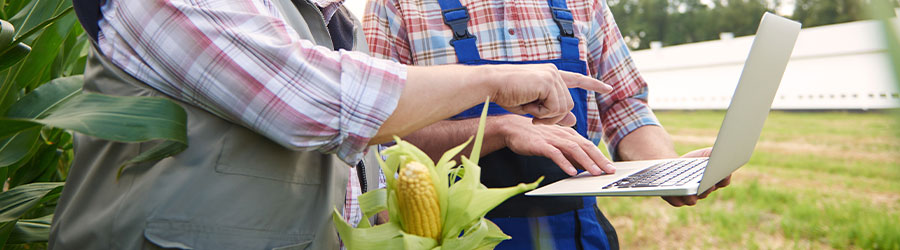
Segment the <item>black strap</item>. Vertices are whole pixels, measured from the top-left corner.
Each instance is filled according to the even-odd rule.
[[[366,193],[367,191],[367,185],[366,170],[365,165],[362,160],[356,165],[357,171],[357,173],[361,188],[361,193]]]
[[[98,23],[100,19],[102,19],[100,7],[106,3],[106,0],[73,0],[73,7],[77,17],[82,26],[89,36],[95,41],[98,39],[99,27]]]

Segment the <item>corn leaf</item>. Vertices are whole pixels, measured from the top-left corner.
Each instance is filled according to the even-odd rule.
[[[433,239],[416,235],[403,233],[403,249],[431,249],[437,246],[438,242]]]
[[[484,105],[478,127],[478,131],[476,135],[475,143],[471,152],[470,157],[474,163],[478,164],[480,157],[480,153],[483,140],[483,132],[485,128],[486,124],[486,120],[488,108],[489,107],[490,97],[487,97]]]
[[[371,226],[367,218],[369,218],[379,212],[388,209],[387,204],[387,189],[377,189],[365,193],[359,196],[358,201],[364,215],[363,219],[360,223],[359,228],[366,228]]]
[[[488,188],[480,183],[481,168],[477,164],[482,144],[487,109],[483,109],[471,158],[461,156],[462,166],[456,167],[456,162],[451,160],[457,155],[471,142],[471,138],[464,143],[445,152],[436,164],[422,151],[413,145],[396,137],[396,144],[377,155],[378,162],[385,175],[388,189],[372,191],[359,197],[361,207],[367,218],[380,211],[387,209],[390,215],[390,222],[372,227],[367,220],[361,222],[359,228],[353,228],[343,220],[335,208],[333,220],[341,237],[348,249],[491,249],[502,241],[510,238],[493,223],[483,217],[489,211],[510,197],[535,188],[543,177],[532,183],[505,188]],[[397,180],[395,176],[401,168],[413,161],[420,163],[427,167],[438,196],[442,222],[440,238],[436,239],[403,233],[404,223],[401,213],[414,211],[400,211],[397,192]]]
[[[500,243],[504,240],[511,239],[511,237],[503,233],[501,229],[495,224],[489,220],[485,219],[481,220],[488,225],[488,235],[483,239],[479,245],[473,248],[477,250],[482,250],[482,249],[486,250],[493,249]]]
[[[443,246],[448,249],[474,249],[488,234],[489,229],[485,223],[483,223],[484,219],[480,219],[474,224],[469,227],[464,231],[463,235],[457,238],[453,238],[445,240]]]
[[[53,216],[52,214],[43,217],[32,219],[17,221],[7,243],[8,244],[16,244],[40,242],[46,242],[49,237],[51,223]]]
[[[333,220],[341,238],[345,246],[349,249],[400,249],[403,245],[402,230],[400,226],[392,221],[375,227],[363,228],[354,228],[343,220],[336,208],[333,212]]]

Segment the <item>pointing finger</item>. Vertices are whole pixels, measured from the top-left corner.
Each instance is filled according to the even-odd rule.
[[[580,88],[596,92],[605,94],[610,92],[614,89],[611,86],[591,77],[588,77],[580,74],[562,71],[560,71],[560,75],[565,82],[568,88]]]

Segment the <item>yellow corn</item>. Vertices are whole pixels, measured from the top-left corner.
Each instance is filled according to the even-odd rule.
[[[426,166],[417,162],[409,162],[399,171],[398,188],[398,200],[400,208],[400,213],[403,219],[403,227],[405,232],[437,240],[440,235],[441,227],[440,209],[437,194],[435,189],[429,172]]]

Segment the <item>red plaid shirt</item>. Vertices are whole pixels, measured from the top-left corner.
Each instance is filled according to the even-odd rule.
[[[627,134],[642,126],[659,124],[647,104],[647,87],[634,64],[605,0],[568,0],[567,4],[575,19],[574,31],[580,42],[580,56],[587,64],[590,75],[614,87],[614,92],[604,95],[588,92],[588,136],[596,143],[603,139],[614,156],[617,144]],[[457,64],[456,55],[449,42],[452,37],[450,28],[443,22],[440,6],[436,0],[369,0],[364,21],[364,28],[371,52],[375,56],[394,60],[404,64],[421,65]],[[481,58],[488,60],[527,61],[558,59],[561,54],[558,39],[558,28],[552,19],[547,0],[460,0],[467,8],[471,19],[468,24],[469,32],[476,36]]]

